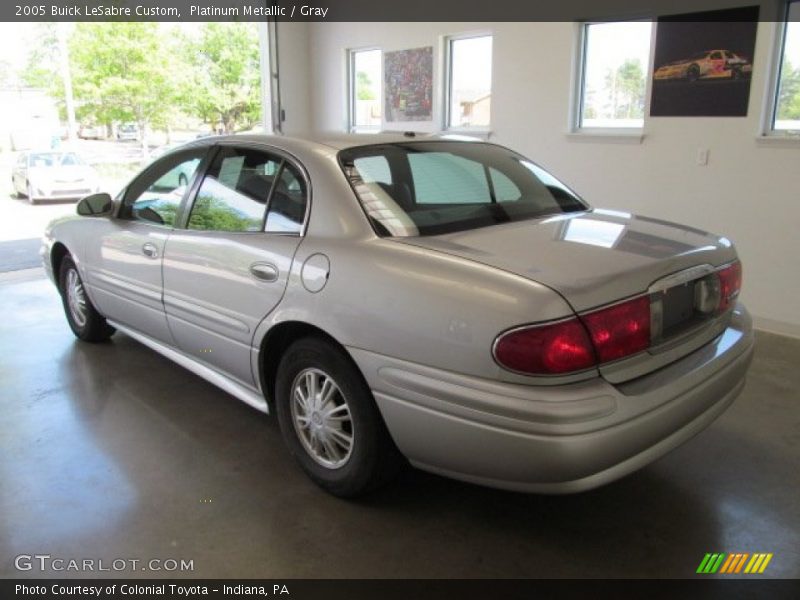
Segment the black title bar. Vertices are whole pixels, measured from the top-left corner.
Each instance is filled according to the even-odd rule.
[[[465,21],[472,22],[621,20],[726,9],[762,3],[731,0],[559,0],[555,1],[523,0],[435,0],[311,0],[307,3],[281,0],[150,0],[4,0],[0,5],[0,21],[163,21],[182,22],[223,21],[264,21],[270,19],[305,22],[348,21],[372,22],[387,21]],[[785,4],[778,0],[767,0],[762,7],[760,19],[766,21],[782,21],[785,17]]]

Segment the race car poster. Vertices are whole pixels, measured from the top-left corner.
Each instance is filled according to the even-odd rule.
[[[747,116],[759,7],[755,6],[727,10],[660,17],[657,24],[650,112],[650,117],[679,116],[723,116],[742,117]]]
[[[433,69],[433,47],[425,47],[385,53],[384,63],[385,97],[385,117],[387,122],[416,121],[432,121]]]

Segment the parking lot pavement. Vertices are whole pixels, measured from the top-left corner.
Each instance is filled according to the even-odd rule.
[[[63,216],[75,214],[75,201],[42,202],[31,206],[25,197],[17,197],[13,192],[11,182],[11,170],[18,153],[5,152],[0,154],[0,242],[14,240],[22,240],[41,237],[46,226],[52,220]],[[71,147],[99,170],[101,176],[102,188],[110,193],[115,194],[127,181],[132,173],[141,167],[138,144],[126,142],[94,141],[79,140]],[[65,143],[63,149],[67,149]]]
[[[41,264],[41,260],[38,253],[41,246],[41,238],[33,238],[31,239],[4,241],[0,241],[0,273],[19,270],[35,268]]]

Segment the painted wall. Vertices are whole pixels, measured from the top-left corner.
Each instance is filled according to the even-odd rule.
[[[492,119],[492,140],[522,151],[566,181],[594,206],[615,208],[685,223],[729,236],[736,244],[746,269],[743,297],[762,328],[800,337],[800,182],[800,144],[767,144],[756,141],[764,106],[768,66],[771,60],[775,23],[759,23],[748,116],[744,118],[646,118],[644,140],[626,144],[600,138],[580,138],[568,135],[573,66],[577,49],[577,25],[570,23],[315,23],[309,25],[310,113],[314,130],[344,130],[346,126],[346,48],[373,47],[391,50],[434,45],[434,121],[412,125],[417,130],[438,131],[442,121],[442,36],[472,31],[490,30],[494,36]],[[708,166],[698,166],[695,159],[699,148],[709,149]]]
[[[317,87],[311,88],[309,44],[309,24],[302,22],[280,22],[278,28],[278,65],[279,71],[281,104],[285,117],[281,127],[286,135],[300,135],[312,130],[311,102],[313,94]]]

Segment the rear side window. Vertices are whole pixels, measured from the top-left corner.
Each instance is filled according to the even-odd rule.
[[[188,220],[188,228],[192,230],[236,232],[262,232],[297,233],[301,230],[305,214],[307,192],[305,182],[294,167],[278,156],[258,150],[227,147],[223,147],[218,153],[202,182]]]
[[[340,163],[373,226],[380,235],[399,237],[437,235],[561,213],[585,210],[587,206],[571,191],[550,174],[519,155],[501,147],[490,144],[467,142],[426,141],[356,147],[344,150],[339,155]]]

